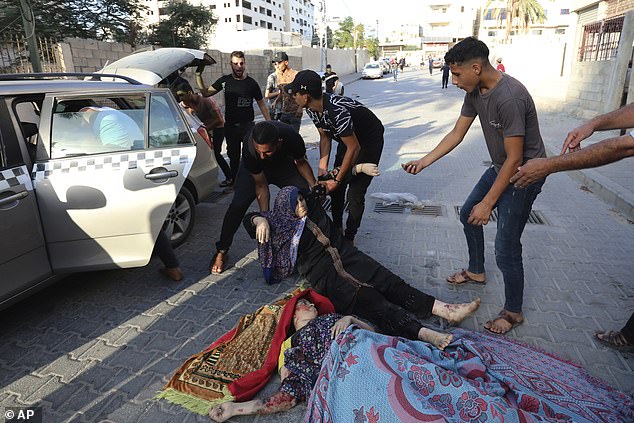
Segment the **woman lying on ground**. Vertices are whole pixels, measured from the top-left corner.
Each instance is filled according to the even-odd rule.
[[[314,290],[330,299],[338,313],[356,315],[371,322],[386,334],[427,341],[441,350],[451,342],[452,335],[439,333],[422,326],[412,313],[418,318],[427,318],[433,315],[443,318],[456,325],[476,310],[481,302],[479,298],[470,303],[456,304],[447,304],[410,286],[399,277],[346,241],[324,210],[319,201],[312,198],[307,202],[296,187],[284,187],[276,197],[273,210],[265,213],[251,213],[246,215],[243,223],[251,237],[257,238],[260,259],[267,282],[283,279],[291,274],[296,266],[298,272],[309,281]]]
[[[336,313],[332,313],[319,315],[318,309],[310,300],[310,294],[295,301],[295,310],[293,316],[293,326],[295,330],[290,339],[290,347],[284,353],[284,366],[280,369],[281,384],[277,392],[267,399],[262,400],[258,399],[244,402],[227,402],[212,408],[209,412],[211,419],[218,422],[222,422],[236,415],[267,414],[284,411],[294,407],[297,403],[308,399],[315,381],[319,375],[323,359],[327,354],[332,341],[352,324],[373,332],[373,328],[364,322],[351,316],[342,316]]]

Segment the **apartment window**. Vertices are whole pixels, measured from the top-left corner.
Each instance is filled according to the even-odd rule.
[[[488,36],[491,37],[495,37],[497,33],[496,31],[488,31]]]
[[[272,14],[271,10],[269,10],[267,9],[266,13],[268,17],[272,16]]]
[[[259,12],[260,14],[264,14],[265,13],[265,9],[263,7],[259,7]]]
[[[595,61],[608,60],[616,57],[619,42],[624,21],[624,16],[619,17],[584,25],[583,30],[582,42],[579,53],[579,61]]]
[[[260,22],[260,27],[266,28],[266,22],[262,20]]]
[[[570,10],[568,9],[560,9],[560,15],[568,15],[570,14]]]
[[[252,24],[252,19],[251,17],[247,15],[243,15],[243,22],[247,24]],[[257,22],[256,25],[257,27]]]
[[[555,34],[561,35],[565,34],[565,28],[556,28],[555,30]]]
[[[268,29],[272,29],[273,27],[272,23],[268,22],[267,23],[267,27]]]
[[[487,9],[485,12],[484,20],[499,20],[504,21],[506,18],[506,8],[503,8],[499,9]]]
[[[537,30],[532,30],[532,35],[542,35],[542,30],[540,29],[535,29]]]
[[[235,6],[238,7],[240,6],[240,0],[235,0]]]
[[[464,6],[461,6],[461,13],[464,13]]]
[[[291,21],[294,22],[295,22],[295,20],[292,16]]]
[[[243,0],[242,5],[245,8],[251,10],[251,3],[245,0]]]
[[[241,15],[236,15],[236,22],[240,22],[241,21],[240,16]]]

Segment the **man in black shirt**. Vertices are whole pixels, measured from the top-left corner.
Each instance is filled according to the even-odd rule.
[[[306,158],[306,150],[303,138],[289,125],[279,121],[269,121],[256,124],[244,145],[242,156],[242,161],[237,174],[234,190],[234,196],[224,218],[220,239],[216,244],[217,251],[210,264],[210,273],[223,273],[228,251],[232,243],[234,235],[240,225],[245,214],[254,199],[257,199],[260,211],[268,211],[270,199],[269,184],[274,184],[281,188],[285,186],[295,186],[306,192],[317,183],[313,171]]]
[[[239,167],[241,146],[245,137],[252,130],[254,118],[253,100],[256,101],[265,119],[270,120],[268,108],[264,102],[262,92],[258,83],[245,73],[245,57],[243,51],[233,51],[230,56],[232,73],[221,77],[210,86],[206,87],[202,78],[202,68],[197,68],[196,77],[197,84],[204,96],[210,96],[224,90],[225,94],[225,135],[227,142],[227,153],[229,157],[232,176],[231,183],[235,180]]]
[[[293,82],[287,86],[287,91],[293,95],[298,104],[305,109],[320,133],[320,152],[319,175],[327,174],[332,141],[334,138],[338,143],[334,166],[340,168],[338,173],[334,178],[324,182],[332,198],[332,213],[334,224],[343,229],[343,215],[346,191],[348,186],[348,216],[344,233],[348,240],[353,241],[360,225],[365,205],[365,195],[373,177],[378,175],[378,166],[384,142],[383,138],[384,128],[380,120],[367,108],[359,102],[347,97],[322,93],[320,77],[315,71],[305,70],[298,73]]]

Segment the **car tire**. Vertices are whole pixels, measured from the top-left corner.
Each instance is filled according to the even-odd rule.
[[[174,203],[172,205],[163,225],[163,229],[170,240],[172,247],[176,248],[185,242],[189,236],[194,226],[196,213],[195,206],[196,205],[194,197],[187,187],[183,186],[177,196]]]

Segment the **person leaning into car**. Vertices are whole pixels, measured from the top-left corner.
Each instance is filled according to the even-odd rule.
[[[231,182],[235,181],[239,168],[242,144],[246,136],[253,129],[254,121],[253,99],[255,100],[265,120],[271,120],[268,108],[263,99],[262,91],[256,80],[246,74],[245,54],[241,51],[233,51],[230,56],[230,61],[232,73],[221,77],[213,83],[210,87],[206,87],[202,77],[204,66],[199,66],[196,70],[196,82],[203,96],[211,96],[224,90],[225,98],[225,136],[227,143],[227,153],[229,157],[232,176]]]
[[[273,184],[281,188],[285,186],[297,186],[301,191],[306,192],[317,183],[313,171],[306,158],[306,149],[304,141],[300,134],[291,126],[280,121],[257,122],[245,145],[241,162],[234,188],[234,196],[224,216],[220,238],[216,243],[217,250],[210,263],[210,273],[222,273],[225,267],[228,251],[232,243],[234,235],[253,200],[257,199],[260,211],[269,211],[270,199],[269,184]]]

